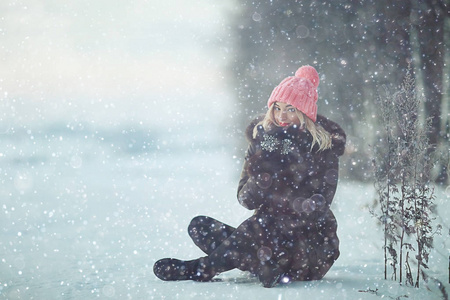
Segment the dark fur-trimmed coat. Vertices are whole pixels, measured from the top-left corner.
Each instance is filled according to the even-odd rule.
[[[321,125],[332,135],[332,148],[319,151],[316,144],[311,150],[312,138],[310,133],[293,127],[285,128],[275,128],[267,132],[259,126],[257,136],[253,139],[253,129],[262,118],[255,119],[248,127],[246,133],[249,144],[238,188],[238,199],[241,205],[256,212],[246,221],[247,235],[255,237],[261,250],[257,257],[264,260],[264,252],[270,253],[267,259],[282,267],[292,280],[310,280],[321,279],[339,256],[339,241],[336,233],[337,222],[330,208],[336,190],[338,178],[339,158],[344,152],[346,136],[343,130],[335,123],[324,117],[319,115],[317,121]]]

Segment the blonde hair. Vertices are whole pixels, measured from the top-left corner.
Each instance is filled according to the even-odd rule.
[[[316,143],[319,147],[318,151],[323,151],[323,150],[331,148],[332,142],[331,134],[327,131],[320,125],[314,122],[300,111],[296,108],[296,113],[300,122],[300,130],[305,127],[309,132],[313,139],[311,149],[312,149]],[[274,106],[275,102],[268,109],[266,114],[263,119],[254,127],[253,132],[253,138],[256,138],[258,126],[262,126],[266,131],[270,129],[274,126],[281,127],[275,120],[274,115]]]

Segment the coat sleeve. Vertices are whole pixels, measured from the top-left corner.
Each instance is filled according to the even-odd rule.
[[[240,204],[249,210],[253,210],[259,208],[263,204],[265,196],[265,190],[259,187],[256,179],[252,177],[251,178],[247,172],[248,166],[248,160],[256,151],[254,144],[250,144],[246,153],[243,167],[238,187],[237,197]]]

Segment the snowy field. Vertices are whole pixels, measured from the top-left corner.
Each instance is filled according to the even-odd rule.
[[[293,299],[442,299],[435,283],[431,281],[419,289],[403,286],[383,279],[382,233],[367,210],[374,197],[373,185],[341,181],[332,207],[339,225],[338,232],[341,243],[341,256],[323,280],[312,282],[298,282],[269,289],[262,288],[256,279],[241,271],[233,271],[219,275],[219,281],[207,283],[186,282],[164,282],[157,279],[152,272],[153,262],[164,257],[191,259],[203,255],[189,239],[186,229],[191,218],[199,214],[208,215],[235,226],[252,214],[239,205],[236,199],[236,190],[242,159],[233,157],[234,153],[229,141],[218,141],[202,137],[201,131],[196,137],[173,134],[158,135],[145,128],[135,129],[120,128],[104,130],[56,125],[45,130],[38,131],[19,129],[3,133],[0,137],[0,177],[2,188],[0,192],[0,299]],[[428,274],[438,278],[450,293],[448,281],[449,229],[445,226],[435,242],[436,249],[432,252]],[[436,191],[440,223],[450,224],[450,188]]]

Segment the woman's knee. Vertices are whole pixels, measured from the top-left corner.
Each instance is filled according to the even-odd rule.
[[[206,216],[196,216],[191,220],[189,225],[188,228],[188,233],[191,234],[191,232],[199,230],[198,229],[198,228],[208,222],[210,218]]]

